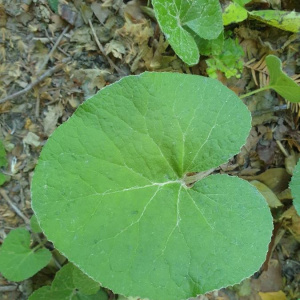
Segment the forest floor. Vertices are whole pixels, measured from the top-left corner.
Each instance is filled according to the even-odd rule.
[[[127,75],[150,71],[164,71],[194,74],[207,76],[204,56],[196,66],[188,67],[175,54],[166,41],[156,21],[145,12],[146,1],[103,0],[99,2],[79,0],[61,5],[59,13],[55,14],[46,0],[36,1],[0,0],[0,136],[7,153],[8,166],[2,170],[7,179],[0,189],[0,245],[11,229],[27,226],[32,213],[31,205],[30,182],[41,150],[47,139],[58,126],[69,118],[80,104],[104,87]],[[293,169],[299,157],[300,145],[298,106],[292,106],[274,92],[266,91],[243,100],[253,115],[253,126],[246,144],[238,155],[220,167],[220,172],[238,176],[249,181],[256,181],[256,186],[267,191],[266,196],[274,218],[274,231],[266,261],[258,272],[238,285],[211,292],[197,298],[225,300],[241,299],[262,300],[300,299],[300,219],[292,205],[292,198],[288,186]],[[217,73],[220,81],[239,95],[267,84],[268,74],[264,60],[266,54],[275,54],[281,58],[285,72],[296,79],[300,72],[300,35],[274,28],[254,20],[228,26],[244,50],[244,67],[239,78],[234,77],[227,79],[221,71]],[[0,300],[25,300],[36,288],[50,283],[54,276],[53,268],[46,267],[31,279],[18,283],[10,282],[0,276]],[[300,11],[299,0],[255,0],[253,5],[257,9],[277,8]],[[118,297],[110,293],[111,299]],[[13,94],[22,91],[18,96]]]

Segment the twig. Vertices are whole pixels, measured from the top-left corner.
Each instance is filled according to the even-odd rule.
[[[185,174],[184,180],[183,178],[185,184],[187,185],[192,184],[200,180],[201,180],[209,175],[215,171],[215,168],[212,168],[212,169],[205,171],[201,172],[191,176],[186,176]]]
[[[90,26],[96,43],[103,56],[106,58],[112,68],[113,68],[120,73],[126,75],[125,72],[115,65],[115,64],[105,53],[104,49],[97,36],[93,26],[91,20],[88,21]]]
[[[42,75],[39,77],[33,82],[27,86],[27,87],[20,91],[6,97],[2,99],[0,99],[0,104],[13,99],[22,95],[25,94],[42,81],[46,78],[48,77],[62,68],[64,64],[70,61],[72,59],[70,57],[63,59],[59,64],[53,67],[48,70]]]
[[[1,294],[3,292],[8,292],[15,291],[17,288],[17,286],[11,285],[7,286],[0,286],[0,290]]]
[[[35,117],[38,118],[39,117],[40,103],[40,98],[38,92],[37,94],[37,98],[35,110]]]
[[[289,155],[289,154],[282,144],[279,140],[276,140],[276,142],[279,148],[285,156],[286,157],[290,156]]]
[[[1,188],[0,191],[0,193],[4,199],[15,212],[23,219],[26,224],[30,224],[30,221],[19,209],[10,199],[7,194],[5,190]]]
[[[50,37],[47,30],[45,28],[45,33],[48,39],[49,43],[50,43],[54,46],[53,38]],[[61,48],[62,47],[57,46],[57,49],[62,52],[62,53],[68,57],[70,57],[70,55]]]
[[[284,105],[276,106],[272,107],[268,109],[257,111],[252,112],[252,116],[259,116],[265,114],[281,111],[286,110],[288,109],[288,105],[286,104],[282,104]]]
[[[47,55],[45,60],[41,67],[39,69],[37,73],[37,75],[40,74],[40,73],[44,68],[48,62],[53,53],[58,46],[63,37],[69,29],[70,27],[70,25],[68,25],[63,31],[62,33],[58,38],[48,55]]]

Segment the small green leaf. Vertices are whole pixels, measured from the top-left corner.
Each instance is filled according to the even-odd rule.
[[[30,227],[31,225],[32,232],[37,233],[43,232],[42,231],[42,230],[39,225],[37,219],[35,215],[33,215],[30,220]]]
[[[95,281],[82,272],[80,269],[74,266],[73,275],[73,282],[75,287],[81,292],[86,295],[96,294],[100,287],[99,283]]]
[[[282,71],[282,65],[281,60],[277,57],[273,55],[270,55],[266,57],[266,62],[269,72],[270,78],[270,82],[268,86],[268,88],[272,88],[273,89],[284,98],[289,101],[295,103],[300,102],[300,86],[295,82],[287,75]]]
[[[300,216],[300,162],[299,160],[294,170],[292,178],[289,186],[291,190],[293,198],[293,203],[296,210],[299,216]]]
[[[99,290],[99,283],[97,289],[93,295],[86,295],[81,293],[83,292],[77,289],[79,288],[74,282],[74,272],[77,268],[72,264],[68,263],[59,271],[57,273],[52,283],[51,287],[48,286],[40,288],[31,295],[28,300],[90,300],[108,300],[107,294],[103,290]],[[78,271],[75,271],[75,280],[82,278],[86,282],[85,276],[79,275]],[[79,285],[84,287],[86,289],[90,283],[88,285],[79,283]]]
[[[223,16],[223,25],[226,25],[224,26],[234,23],[238,23],[244,21],[248,16],[248,11],[242,6],[237,3],[233,2],[234,3],[230,3],[225,9],[222,16]]]
[[[77,299],[74,300],[108,300],[108,296],[106,292],[102,289],[100,289],[96,294],[88,295],[78,293],[76,296],[77,296]]]
[[[2,140],[0,140],[0,167],[4,167],[7,166],[6,153]]]
[[[253,17],[253,18],[272,26],[276,27],[283,30],[292,32],[297,33],[300,31],[300,13],[287,11],[269,10],[263,10],[259,11],[253,11],[248,13]]]
[[[194,35],[194,38],[198,47],[199,51],[200,54],[208,56],[211,55],[218,55],[222,53],[224,42],[224,32],[222,31],[219,36],[215,39],[210,40],[206,40],[196,35]]]
[[[199,52],[195,41],[192,35],[189,31],[192,30],[197,35],[205,39],[213,39],[217,38],[223,29],[221,8],[218,0],[181,0],[177,1],[169,0],[153,0],[152,2],[156,16],[161,28],[170,44],[176,53],[183,61],[189,65],[194,65],[198,63],[199,59]]]
[[[59,0],[48,0],[49,5],[53,11],[57,14],[58,12],[58,6]]]
[[[46,249],[37,249],[39,250],[30,249],[30,234],[26,229],[22,228],[18,228],[11,231],[8,235],[4,241],[2,246],[0,250],[0,270],[4,277],[12,281],[21,281],[31,277],[48,264],[51,258],[51,252]]]
[[[187,174],[209,170],[220,165],[237,153],[245,142],[251,127],[251,116],[247,108],[235,94],[216,80],[204,77],[172,73],[157,73],[153,72],[124,78],[102,90],[79,107],[72,117],[55,131],[43,149],[32,182],[32,205],[43,231],[59,250],[91,277],[116,293],[157,300],[162,299],[175,300],[184,299],[238,282],[258,270],[265,258],[273,226],[268,206],[260,193],[246,181],[225,175],[212,175],[198,182],[188,189],[184,182]]]
[[[223,72],[227,79],[233,76],[240,78],[240,73],[243,69],[244,64],[243,61],[244,52],[242,47],[239,44],[237,39],[227,38],[224,41],[224,45],[222,51],[219,55],[214,55],[210,58],[206,60],[208,66],[207,71],[208,75],[213,78],[217,78],[217,70]]]

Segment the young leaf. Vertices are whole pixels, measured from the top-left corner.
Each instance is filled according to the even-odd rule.
[[[259,11],[255,11],[249,12],[250,16],[260,21],[283,30],[292,32],[297,33],[300,31],[300,13],[294,12],[274,10],[263,10]]]
[[[217,72],[218,70],[224,73],[227,78],[229,78],[233,76],[240,77],[240,73],[243,69],[244,64],[243,61],[244,52],[242,47],[239,44],[237,39],[233,39],[229,37],[224,40],[224,45],[222,51],[219,55],[214,55],[210,58],[206,60],[208,66],[207,71],[208,75],[213,78],[217,78]]]
[[[224,43],[224,32],[222,31],[219,36],[215,39],[211,40],[206,40],[194,34],[194,38],[198,47],[199,51],[200,54],[209,56],[210,55],[220,55],[223,49]]]
[[[170,44],[176,53],[183,61],[189,65],[194,65],[198,63],[199,59],[199,52],[195,41],[189,30],[191,30],[197,35],[205,39],[213,39],[217,38],[223,29],[221,8],[218,0],[181,0],[177,1],[169,0],[153,0],[152,2],[157,20],[162,30],[166,36]]]
[[[291,190],[293,198],[293,203],[298,214],[299,216],[300,214],[300,162],[298,162],[294,170],[292,178],[289,186]]]
[[[86,295],[89,295],[97,293],[100,287],[99,283],[95,281],[82,272],[80,269],[74,266],[73,273],[73,282],[75,287],[81,291],[79,292],[81,292]]]
[[[287,75],[282,71],[282,65],[281,60],[277,57],[273,55],[266,56],[266,63],[269,71],[270,79],[269,85],[263,89],[269,88],[273,89],[284,98],[289,101],[295,103],[300,102],[300,86],[295,82]]]
[[[31,295],[28,300],[51,300],[55,299],[64,300],[107,300],[107,294],[103,291],[99,289],[99,283],[97,289],[93,288],[94,294],[92,295],[87,295],[82,293],[81,288],[82,286],[86,290],[87,285],[79,283],[79,287],[76,283],[74,285],[74,272],[77,279],[80,277],[86,282],[86,275],[84,274],[72,264],[68,263],[67,265],[63,266],[61,270],[57,272],[56,276],[52,283],[51,287],[48,286],[40,288]],[[78,271],[82,273],[82,275],[79,275]]]
[[[251,127],[249,111],[235,94],[216,80],[204,77],[171,73],[145,73],[138,76],[129,76],[105,88],[80,106],[72,117],[55,131],[42,151],[32,184],[32,205],[42,228],[47,236],[59,250],[91,277],[116,293],[144,298],[177,300],[191,297],[218,288],[236,283],[257,271],[265,258],[272,230],[272,219],[267,205],[261,194],[250,184],[238,178],[225,175],[212,175],[198,182],[188,189],[184,182],[186,173],[206,171],[219,165],[238,152],[245,141]]]
[[[42,231],[42,230],[39,225],[37,219],[35,215],[33,215],[30,220],[30,227],[31,225],[32,232],[37,233],[43,232]]]
[[[51,258],[51,252],[46,249],[37,249],[39,250],[30,249],[30,234],[26,229],[22,228],[18,228],[11,231],[8,235],[4,241],[2,246],[0,250],[0,271],[6,279],[13,281],[21,281],[31,277],[48,264]]]

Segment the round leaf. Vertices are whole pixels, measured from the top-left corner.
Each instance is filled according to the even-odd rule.
[[[68,263],[61,268],[57,273],[52,283],[51,287],[45,286],[37,290],[30,296],[28,300],[90,300],[107,300],[107,294],[103,290],[99,290],[99,283],[98,288],[93,295],[87,295],[77,290],[77,286],[74,282],[74,273],[76,278],[83,277],[76,271],[76,269],[80,272],[75,266],[70,263]],[[87,285],[79,283],[80,287],[85,286],[87,289]]]
[[[300,102],[300,86],[287,75],[282,71],[282,65],[281,60],[277,57],[273,55],[268,55],[266,58],[266,63],[269,71],[270,77],[270,82],[268,86],[268,88],[272,88],[273,89],[279,94],[287,100],[295,103]]]
[[[122,295],[153,299],[184,299],[226,285],[236,283],[255,272],[264,260],[272,229],[272,220],[266,203],[257,190],[245,181],[225,175],[209,176],[188,189],[183,181],[185,174],[208,170],[221,164],[238,152],[245,141],[250,129],[250,113],[237,96],[216,80],[197,76],[167,73],[145,73],[138,76],[131,76],[105,88],[78,108],[74,115],[54,132],[43,150],[32,183],[33,208],[46,235],[62,253],[96,281]]]
[[[4,241],[2,246],[0,250],[0,271],[3,275],[3,276],[12,281],[21,281],[29,278],[36,274],[40,270],[48,264],[51,258],[51,252],[46,249],[39,249],[36,251],[30,248],[30,234],[26,229],[22,228],[18,228],[11,231],[8,235]]]
[[[208,40],[217,38],[223,29],[221,8],[218,0],[181,0],[177,1],[169,0],[154,0],[152,1],[156,17],[161,28],[175,52],[183,61],[189,65],[194,65],[198,63],[199,59],[199,52],[195,41],[192,34],[189,32],[190,30],[200,37]]]
[[[97,293],[99,291],[100,287],[99,283],[95,282],[94,280],[89,277],[78,268],[74,266],[73,275],[73,282],[75,287],[82,293],[86,295],[89,295]]]

